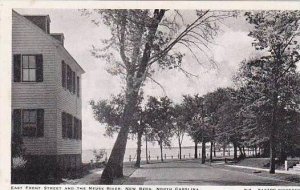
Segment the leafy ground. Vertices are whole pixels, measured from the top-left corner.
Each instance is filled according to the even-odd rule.
[[[90,170],[89,173],[81,178],[77,179],[63,179],[64,182],[60,184],[69,184],[86,185],[91,184],[95,185],[100,184],[100,180],[102,172],[104,168],[98,168],[96,169]],[[114,184],[121,184],[129,178],[129,176],[137,169],[134,167],[134,163],[133,162],[131,163],[124,163],[124,168],[123,173],[124,171],[124,176],[123,178],[119,178],[114,180]]]
[[[292,174],[286,174],[280,173],[270,174],[266,171],[260,171],[243,168],[238,168],[226,167],[226,165],[216,165],[215,167],[222,167],[230,170],[237,171],[241,171],[247,173],[253,173],[253,174],[265,177],[273,177],[279,179],[293,182],[300,183],[300,175]],[[252,167],[265,169],[269,169],[268,168],[267,166],[269,162],[269,158],[247,158],[245,159],[240,161],[236,163],[228,163],[227,165],[234,165]],[[284,166],[282,165],[278,165],[277,168],[277,170],[284,170]]]
[[[259,168],[268,169],[269,167],[269,158],[245,158],[245,159],[238,161],[240,162],[234,163],[237,165],[244,166],[255,167]],[[282,169],[284,169],[284,165],[282,164],[280,165],[276,164],[276,169],[284,170]]]

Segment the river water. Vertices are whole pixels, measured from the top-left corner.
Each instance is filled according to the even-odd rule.
[[[178,158],[179,151],[179,147],[173,147],[169,148],[164,148],[163,151],[163,156],[167,158],[168,159],[175,158],[173,159]],[[82,153],[82,162],[85,163],[90,163],[92,159],[94,163],[95,157],[92,149],[87,149],[89,150],[83,150]],[[134,161],[136,158],[136,148],[127,148],[125,154],[124,159],[125,163],[127,161]],[[160,151],[159,147],[155,148],[150,147],[149,149],[148,147],[148,156],[150,155],[150,160],[155,160],[160,159]],[[193,158],[194,156],[194,151],[195,151],[194,147],[182,147],[182,158]],[[219,148],[216,148],[216,157],[223,156],[223,150]],[[225,155],[228,156],[232,156],[233,154],[233,149],[231,148],[227,148],[226,151]],[[142,147],[141,157],[142,160],[146,160],[146,153],[144,148]],[[109,158],[110,152],[111,154],[111,149],[106,149],[106,154],[102,160],[105,160],[105,158]],[[208,145],[206,148],[206,153],[208,157],[209,155],[210,148]],[[200,152],[201,154],[201,146],[202,145],[198,146],[198,156]]]

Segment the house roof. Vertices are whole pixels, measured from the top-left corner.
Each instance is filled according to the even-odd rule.
[[[38,30],[45,35],[46,39],[47,38],[53,43],[60,48],[65,52],[67,53],[80,69],[82,73],[85,73],[84,69],[83,69],[73,57],[59,41],[52,36],[51,37],[51,32],[50,34],[48,34],[43,30],[37,26],[29,20],[24,17],[25,16],[48,16],[49,18],[49,15],[25,15],[23,16],[18,13],[14,10],[12,10],[13,12],[14,13],[23,19],[25,20],[23,21],[30,23],[30,26],[37,30]],[[59,33],[52,33],[53,34],[61,34]],[[50,21],[50,18],[49,19]]]

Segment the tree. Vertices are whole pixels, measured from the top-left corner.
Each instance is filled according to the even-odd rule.
[[[188,124],[186,120],[185,119],[184,114],[186,113],[183,105],[181,104],[176,104],[174,107],[173,115],[172,119],[173,121],[172,123],[174,132],[178,140],[179,152],[179,159],[182,159],[182,144],[184,135],[187,131],[188,127]],[[195,155],[195,158],[197,158],[197,155]]]
[[[183,103],[184,108],[185,112],[184,116],[186,121],[188,125],[188,133],[189,135],[193,140],[195,144],[195,158],[197,158],[197,146],[199,142],[202,142],[202,164],[204,164],[206,159],[206,143],[208,139],[206,120],[206,113],[204,109],[204,99],[197,94],[193,96],[188,95],[184,96]]]
[[[210,161],[212,161],[213,150],[213,146],[214,144],[216,132],[215,131],[217,125],[219,121],[218,115],[217,112],[218,110],[221,106],[228,98],[226,92],[226,90],[221,88],[218,88],[217,90],[206,94],[204,97],[204,108],[206,113],[208,128],[208,134],[211,135],[207,138],[210,140],[211,149],[210,147]]]
[[[194,19],[189,18],[185,20],[184,15],[180,11],[159,9],[151,10],[127,10],[123,9],[113,10],[106,9],[104,10],[82,10],[82,14],[88,16],[96,15],[96,19],[92,18],[91,21],[98,26],[103,23],[110,29],[111,37],[101,42],[106,46],[102,48],[93,47],[92,54],[96,57],[101,58],[107,61],[110,66],[109,73],[116,75],[121,75],[125,85],[125,104],[121,120],[121,127],[116,141],[112,150],[108,163],[103,172],[101,177],[102,183],[112,183],[114,177],[123,177],[123,160],[127,142],[127,138],[131,121],[131,116],[135,111],[138,94],[147,77],[153,80],[151,76],[158,68],[169,69],[178,69],[188,75],[191,74],[183,69],[181,65],[184,54],[179,50],[185,48],[195,58],[196,62],[201,64],[200,58],[202,53],[208,46],[216,35],[218,30],[218,23],[224,19],[233,16],[232,11],[217,11],[203,10],[195,11],[196,14]]]
[[[92,107],[94,118],[101,123],[106,125],[105,131],[107,136],[112,137],[115,133],[119,132],[121,124],[121,119],[125,104],[125,100],[124,95],[120,94],[116,96],[112,96],[110,100],[101,100],[95,103],[95,101],[91,101],[90,104]],[[143,119],[144,116],[143,109],[141,106],[141,103],[143,99],[143,93],[140,93],[138,100],[138,104],[136,110],[138,111],[134,115],[130,127],[130,133],[137,136],[137,157],[135,165],[136,167],[140,167],[141,155],[141,148],[142,136],[145,130],[145,125]]]
[[[276,144],[278,143],[278,139],[279,127],[285,127],[283,126],[279,126],[281,112],[286,109],[291,110],[298,106],[291,100],[298,94],[295,85],[293,85],[296,73],[296,63],[300,60],[297,36],[299,36],[300,12],[298,11],[255,11],[251,12],[246,12],[245,15],[250,24],[255,26],[248,35],[254,38],[253,46],[259,51],[263,52],[265,56],[246,62],[244,72],[245,70],[243,83],[247,84],[245,88],[252,101],[251,107],[247,110],[252,110],[253,114],[255,110],[259,110],[261,121],[265,121],[260,126],[265,128],[268,135],[268,138],[270,150],[270,173],[275,173]],[[258,109],[260,107],[263,109]]]
[[[218,118],[218,122],[216,126],[216,139],[219,143],[223,143],[225,145],[231,143],[233,144],[234,150],[234,159],[237,160],[237,148],[241,146],[243,142],[242,137],[243,139],[243,135],[241,126],[242,118],[240,115],[240,111],[242,106],[243,106],[243,102],[239,98],[239,91],[231,88],[226,88],[221,91],[219,91],[224,93],[224,97],[223,102],[219,102],[221,103],[216,112],[216,117]]]
[[[163,146],[168,146],[169,148],[171,142],[170,142],[172,135],[173,137],[172,130],[173,132],[172,118],[173,110],[172,103],[170,99],[166,97],[162,97],[158,99],[154,97],[149,97],[145,110],[145,115],[147,115],[145,121],[148,125],[150,130],[150,132],[147,136],[153,141],[157,141],[160,147],[161,157],[161,161],[163,161]]]

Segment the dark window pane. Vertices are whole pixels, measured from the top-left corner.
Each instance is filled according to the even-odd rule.
[[[31,137],[35,137],[36,135],[36,127],[30,126],[24,126],[23,129],[23,136]]]
[[[23,136],[34,137],[36,137],[37,126],[37,122],[36,116],[37,118],[36,111],[37,110],[23,110],[22,125],[22,132]]]

